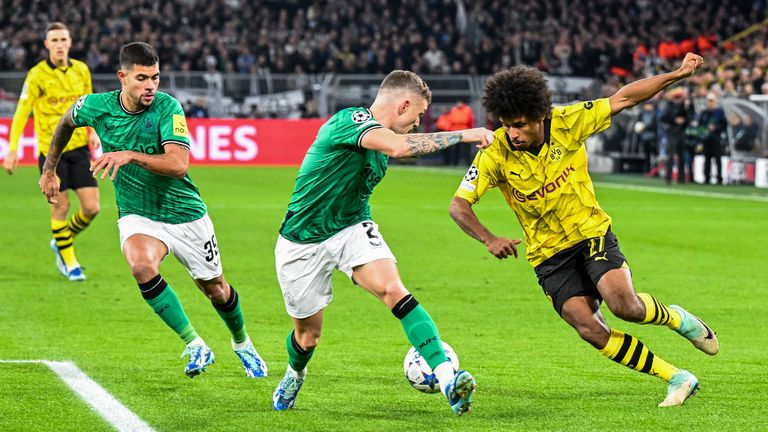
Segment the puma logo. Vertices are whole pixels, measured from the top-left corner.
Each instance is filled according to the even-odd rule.
[[[596,255],[594,259],[596,261],[601,260],[608,261],[606,256],[607,252],[604,252],[602,256],[598,256]]]

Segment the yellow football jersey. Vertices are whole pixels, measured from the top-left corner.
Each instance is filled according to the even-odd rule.
[[[86,64],[77,60],[70,60],[67,68],[58,68],[48,60],[44,60],[30,69],[25,80],[14,116],[9,141],[11,151],[17,151],[18,143],[31,112],[34,117],[34,126],[39,152],[46,156],[56,127],[62,116],[79,97],[93,92],[90,72]],[[87,136],[88,132],[84,127],[76,129],[64,151],[72,150],[88,144]]]
[[[474,204],[489,190],[496,187],[500,189],[510,207],[515,213],[523,229],[527,248],[527,258],[534,267],[559,252],[589,238],[605,235],[612,221],[598,204],[587,168],[587,160],[584,142],[588,136],[609,128],[611,120],[609,99],[600,99],[552,109],[550,118],[545,119],[545,141],[537,154],[524,150],[515,150],[508,142],[508,138],[503,128],[496,129],[494,143],[477,154],[455,195]]]

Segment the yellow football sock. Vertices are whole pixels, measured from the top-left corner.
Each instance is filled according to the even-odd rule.
[[[669,308],[649,294],[643,293],[637,293],[638,297],[642,300],[645,305],[646,311],[646,318],[640,323],[645,324],[650,324],[663,325],[673,329],[679,329],[682,321],[682,317],[676,310]]]
[[[54,219],[52,217],[51,222],[51,227],[55,241],[64,262],[68,269],[80,266],[76,258],[73,245],[73,236],[68,226],[67,221]]]
[[[82,209],[78,209],[77,211],[73,213],[67,221],[67,225],[71,233],[73,238],[86,228],[87,228],[92,220],[93,219],[88,217],[83,213]]]
[[[666,381],[670,380],[672,375],[680,370],[659,357],[654,355],[642,342],[632,336],[616,330],[612,329],[608,343],[604,348],[600,350],[601,354],[616,362],[642,373],[660,377]]]

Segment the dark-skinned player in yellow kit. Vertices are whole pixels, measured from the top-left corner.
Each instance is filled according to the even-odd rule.
[[[611,219],[598,204],[587,168],[585,138],[609,128],[612,116],[650,98],[668,86],[693,74],[703,63],[702,57],[689,52],[677,70],[630,83],[608,98],[552,108],[548,84],[538,69],[518,67],[496,73],[486,83],[483,104],[488,113],[501,121],[502,127],[496,130],[494,144],[478,153],[451,202],[450,213],[455,222],[470,236],[484,243],[490,253],[501,259],[516,255],[520,241],[494,235],[479,220],[472,208],[488,190],[498,186],[522,226],[527,247],[527,259],[534,268],[540,284],[558,314],[603,355],[634,370],[662,378],[668,382],[667,396],[658,406],[679,406],[699,388],[699,381],[692,373],[678,368],[655,355],[638,339],[608,326],[599,308],[602,300],[616,317],[631,322],[666,326],[688,339],[699,349],[712,356],[718,352],[719,344],[713,331],[699,319],[679,306],[666,306],[651,295],[634,291],[628,264],[611,229]]]

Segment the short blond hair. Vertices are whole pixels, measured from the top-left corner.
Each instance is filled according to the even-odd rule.
[[[63,23],[58,21],[54,22],[51,22],[47,27],[45,32],[47,33],[53,30],[64,30],[69,31],[68,27]]]
[[[388,74],[382,82],[379,88],[379,91],[386,90],[402,90],[410,92],[420,96],[425,99],[427,103],[431,103],[432,95],[431,91],[426,83],[415,72],[400,70],[394,70]]]

